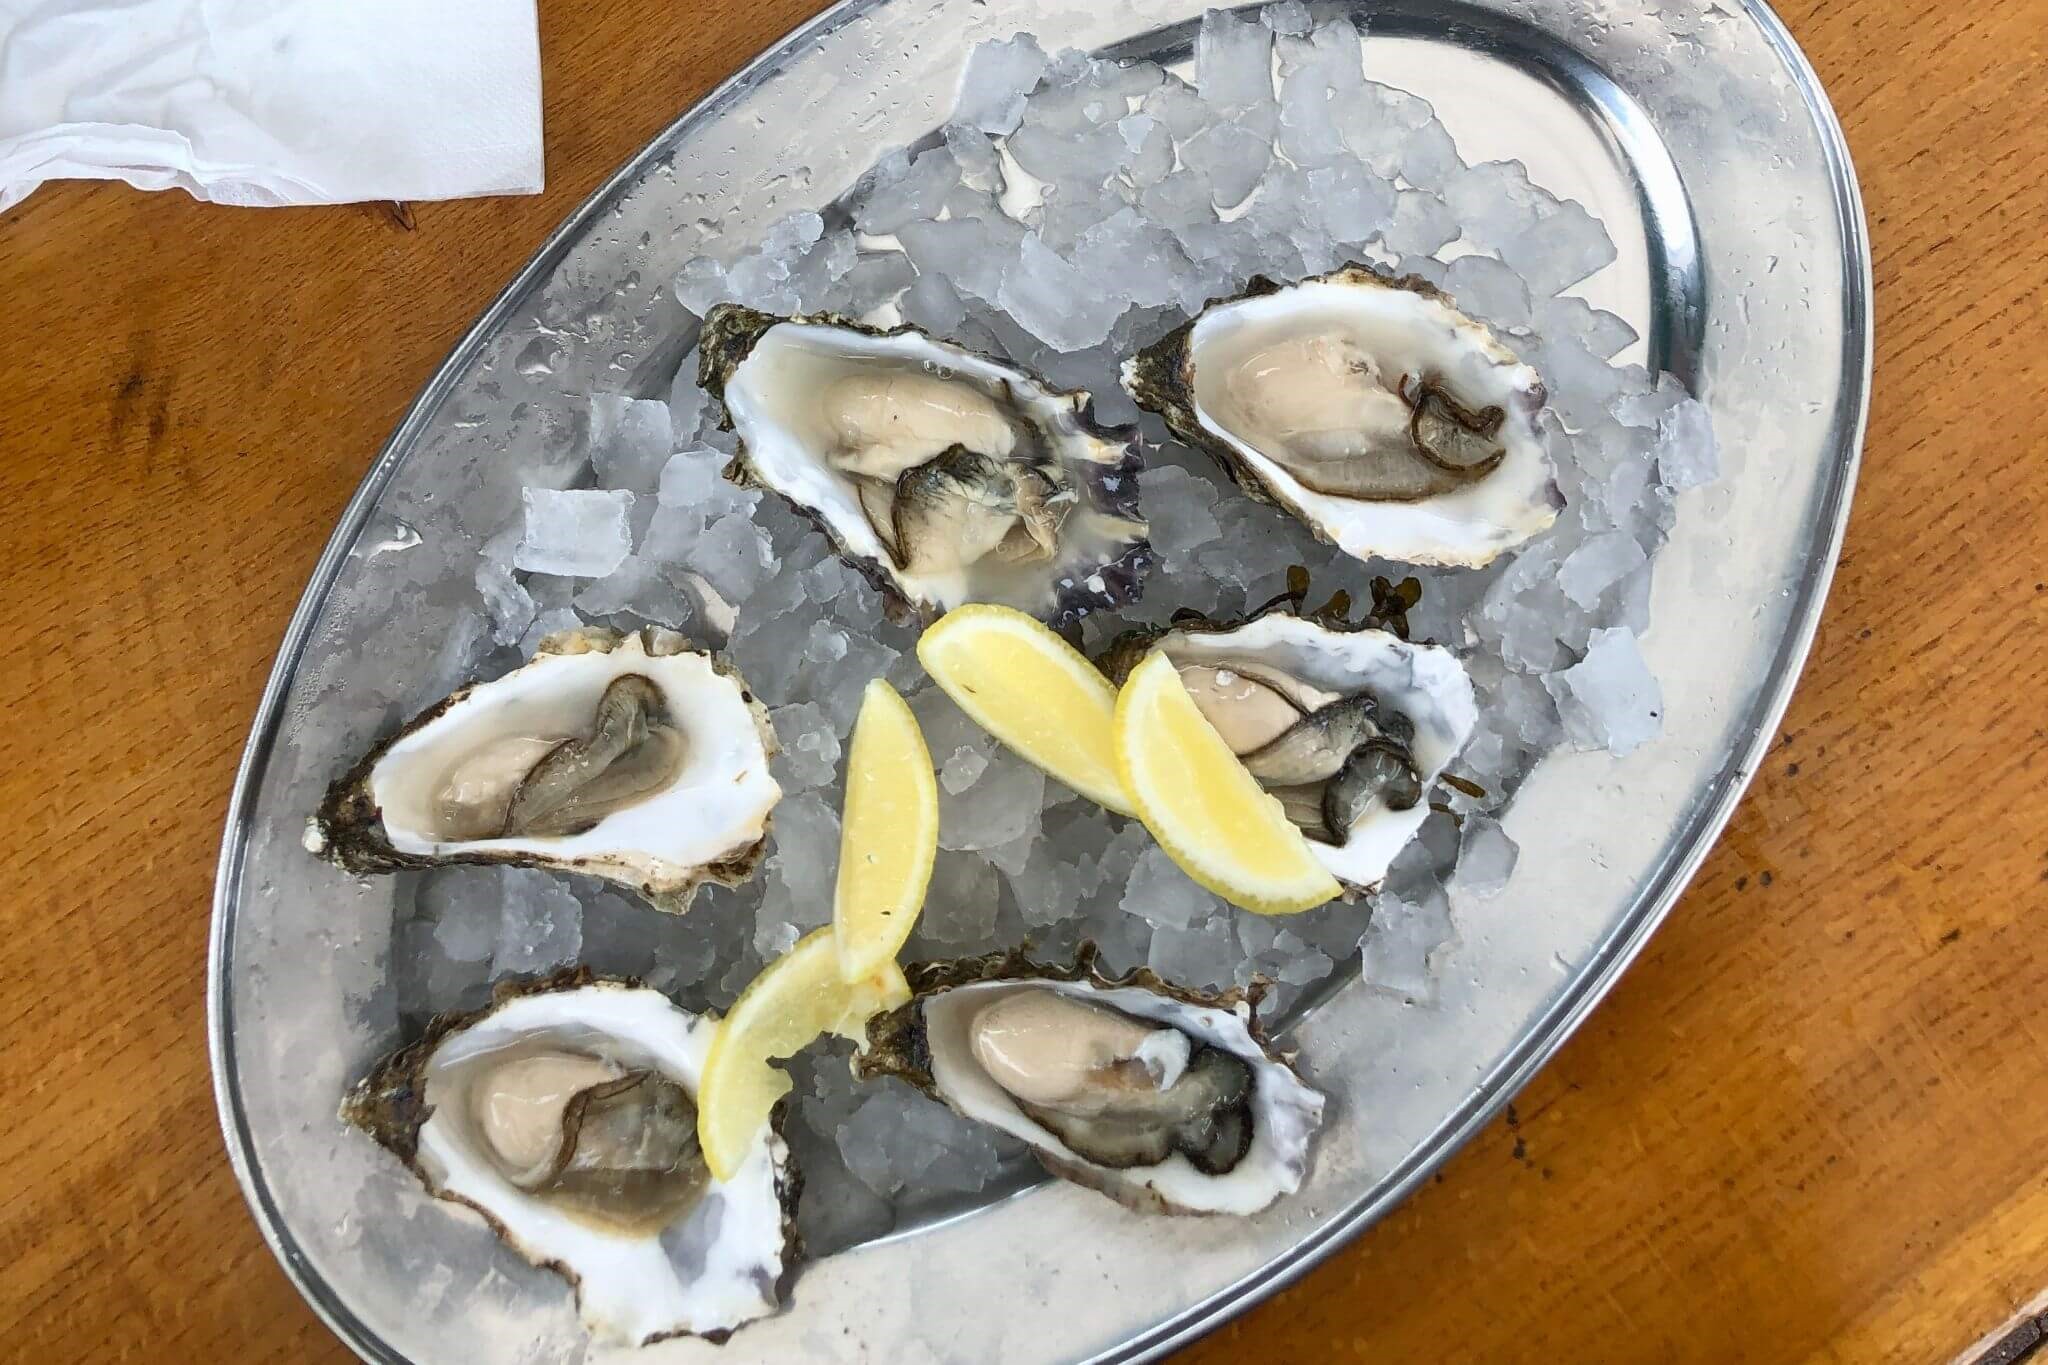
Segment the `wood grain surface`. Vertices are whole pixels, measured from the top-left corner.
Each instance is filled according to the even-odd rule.
[[[1846,553],[1812,661],[1774,753],[1697,882],[1612,997],[1514,1105],[1404,1208],[1297,1285],[1184,1354],[1186,1365],[1270,1361],[1945,1361],[2048,1285],[2048,1030],[2038,1013],[2048,966],[2048,501],[2041,496],[2048,362],[2040,232],[2048,217],[2047,1],[1795,3],[1785,13],[1840,109],[1860,168],[1876,247],[1878,354],[1868,449]],[[24,1361],[346,1361],[265,1251],[231,1176],[215,1122],[202,1004],[211,878],[232,773],[274,648],[321,545],[376,449],[443,354],[549,230],[666,121],[811,10],[817,0],[709,0],[654,7],[628,0],[544,0],[548,192],[536,198],[416,205],[408,223],[383,207],[239,211],[103,184],[49,186],[0,219],[0,637],[8,716],[0,1021],[0,1354]]]

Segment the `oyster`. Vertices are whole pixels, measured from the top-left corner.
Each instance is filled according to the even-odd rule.
[[[1015,953],[912,966],[912,1001],[869,1022],[869,1048],[854,1059],[858,1075],[897,1075],[961,1114],[1024,1140],[1047,1170],[1142,1212],[1250,1214],[1298,1188],[1307,1170],[1311,1140],[1321,1121],[1324,1101],[1262,1038],[1254,1014],[1256,995],[1234,990],[1214,995],[1170,985],[1145,969],[1114,980],[1096,970],[1093,947],[1085,945],[1073,968],[1042,967]]]
[[[500,987],[493,1004],[473,1014],[439,1016],[419,1041],[387,1058],[347,1094],[340,1114],[403,1160],[434,1196],[471,1206],[521,1256],[570,1280],[586,1327],[599,1338],[640,1344],[688,1333],[722,1339],[743,1323],[778,1309],[780,1282],[797,1254],[793,1218],[799,1183],[779,1131],[765,1130],[732,1181],[714,1180],[697,1146],[694,1094],[716,1022],[684,1012],[658,992],[572,970],[544,980]]]
[[[1122,383],[1138,404],[1161,415],[1177,438],[1213,453],[1246,492],[1295,514],[1321,539],[1359,558],[1380,557],[1420,564],[1478,567],[1550,526],[1563,503],[1534,420],[1546,396],[1535,370],[1520,361],[1487,327],[1459,311],[1451,298],[1418,277],[1392,278],[1353,264],[1288,286],[1260,277],[1238,298],[1211,303],[1201,314],[1124,364]]]
[[[592,628],[549,635],[528,664],[500,678],[467,686],[409,723],[334,783],[308,828],[307,847],[358,873],[457,862],[524,864],[587,873],[632,887],[661,908],[680,912],[703,881],[737,884],[758,864],[780,788],[768,771],[776,742],[765,711],[730,668],[658,627],[627,634]]]
[[[906,326],[883,332],[829,316],[784,318],[725,303],[707,316],[701,339],[700,384],[721,400],[742,447],[725,472],[738,483],[769,487],[817,522],[843,556],[895,600],[928,617],[968,602],[1002,603],[1053,621],[1133,600],[1152,557],[1138,506],[1138,459],[1130,431],[1097,426],[1086,393],[1054,391],[1035,377]]]
[[[1412,643],[1389,631],[1351,625],[1334,615],[1274,607],[1241,622],[1215,622],[1194,615],[1164,628],[1132,630],[1112,641],[1097,662],[1117,685],[1154,648],[1168,653],[1204,716],[1307,836],[1315,856],[1350,891],[1371,890],[1427,816],[1423,795],[1468,738],[1478,719],[1472,684],[1456,657],[1439,646]]]

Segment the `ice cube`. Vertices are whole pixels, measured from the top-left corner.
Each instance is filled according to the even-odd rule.
[[[1518,846],[1493,817],[1473,811],[1464,817],[1457,863],[1452,884],[1460,893],[1480,898],[1496,896],[1506,885],[1518,859]]]
[[[1000,195],[1006,185],[996,139],[976,128],[958,122],[947,124],[941,131],[944,143],[958,165],[961,185],[978,192],[985,197]]]
[[[950,149],[942,145],[925,151],[912,158],[900,151],[884,158],[866,180],[855,210],[855,219],[862,231],[872,234],[892,234],[908,222],[928,220],[937,217],[949,194],[960,184],[960,168]]]
[[[458,613],[447,626],[433,652],[431,661],[416,682],[413,700],[408,710],[421,710],[451,692],[459,685],[475,678],[493,646],[494,638],[484,614],[466,610]]]
[[[1073,132],[1041,126],[1027,118],[1026,124],[1010,137],[1007,147],[1019,166],[1045,184],[1043,198],[1049,209],[1055,199],[1093,198],[1129,159],[1129,149],[1117,122],[1086,126],[1084,131]]]
[[[878,1092],[864,1100],[838,1129],[839,1150],[848,1170],[875,1194],[887,1198],[899,1192],[916,1171],[902,1169],[891,1154],[903,1148],[903,1115],[908,1101]]]
[[[917,273],[899,305],[906,319],[935,334],[950,336],[966,318],[967,310],[959,295],[943,276],[935,272]]]
[[[1025,109],[1025,97],[1036,87],[1047,66],[1047,55],[1030,34],[1019,34],[1006,40],[981,43],[970,53],[962,75],[960,90],[952,120],[991,134],[1006,134],[1016,129]]]
[[[1709,483],[1719,476],[1718,446],[1707,408],[1696,399],[1686,396],[1659,421],[1656,453],[1658,475],[1661,482],[1674,491],[1681,491]]]
[[[1227,209],[1244,201],[1264,174],[1273,154],[1270,135],[1250,119],[1234,115],[1201,131],[1179,148],[1184,165],[1208,187],[1212,204]]]
[[[1005,277],[1018,256],[1026,233],[1024,227],[1003,216],[952,218],[940,222],[907,222],[896,234],[919,273],[934,273],[948,281],[956,291],[989,302],[996,302]]]
[[[599,482],[610,488],[623,488],[642,493],[653,492],[674,447],[670,411],[663,401],[635,399],[613,394],[602,394],[591,397],[589,438],[592,464]]]
[[[1282,35],[1300,35],[1308,33],[1314,22],[1307,6],[1302,0],[1280,0],[1280,3],[1269,4],[1259,14],[1260,21],[1275,33]]]
[[[540,643],[548,637],[561,632],[574,630],[588,624],[574,608],[561,607],[541,611],[534,619],[522,636],[518,644],[520,653],[529,656],[535,653]]]
[[[1581,204],[1560,200],[1529,180],[1525,166],[1516,160],[1481,163],[1445,176],[1443,194],[1467,239],[1482,250],[1493,252],[1524,277],[1532,294],[1546,298],[1614,260],[1614,248],[1604,229]]]
[[[631,550],[630,516],[635,496],[627,491],[525,489],[522,494],[525,517],[523,535],[513,559],[515,566],[525,571],[579,577],[601,577],[614,571]]]
[[[475,586],[483,601],[494,639],[501,645],[515,644],[530,626],[538,609],[534,600],[512,572],[509,557],[517,543],[519,533],[515,530],[493,540],[503,549],[504,559],[487,550],[475,573]]]
[[[1085,274],[1032,234],[1022,239],[1017,260],[1003,278],[997,302],[1021,325],[1058,350],[1075,351],[1101,343],[1130,301],[1112,278]]]
[[[1391,227],[1396,213],[1397,191],[1391,182],[1378,177],[1356,162],[1345,161],[1311,170],[1306,177],[1307,193],[1301,205],[1336,243],[1362,244]]]
[[[721,477],[727,456],[710,447],[696,446],[677,451],[664,465],[658,485],[658,497],[663,504],[698,512],[702,521],[727,511],[748,511],[759,501],[759,492],[740,488]]]
[[[686,564],[704,525],[702,515],[694,509],[668,501],[658,501],[642,536],[639,555],[654,565],[679,569]]]
[[[802,590],[802,596],[829,609],[842,594],[853,590],[863,581],[860,574],[843,560],[829,555],[794,577]]]
[[[1169,73],[1163,83],[1148,93],[1141,102],[1138,112],[1158,120],[1177,141],[1184,141],[1209,125],[1215,118],[1215,112],[1190,85]]]
[[[508,867],[499,870],[500,916],[497,942],[491,965],[498,976],[543,973],[577,960],[582,946],[581,905],[562,883],[558,874],[540,870]]]
[[[897,302],[916,277],[908,257],[897,251],[861,252],[846,273],[840,278],[829,300],[829,309],[856,318],[864,318]]]
[[[1196,85],[1205,104],[1234,116],[1249,111],[1265,111],[1269,117],[1273,101],[1272,62],[1273,31],[1254,20],[1240,20],[1229,10],[1211,9],[1205,12],[1196,41]]]
[[[1029,841],[1028,855],[1023,865],[1008,876],[1013,896],[1026,924],[1036,926],[1051,925],[1072,917],[1080,907],[1081,869],[1071,860],[1065,848],[1056,848],[1053,838],[1049,836]]]
[[[432,868],[422,874],[414,893],[414,914],[433,923],[433,936],[441,953],[455,962],[481,962],[490,958],[497,943],[503,895],[496,869],[472,867]]]
[[[1644,564],[1646,557],[1634,538],[1626,532],[1613,531],[1591,537],[1573,550],[1564,561],[1558,575],[1558,584],[1566,595],[1581,608],[1592,609],[1608,587]]]
[[[695,615],[690,597],[671,583],[661,572],[658,565],[642,556],[629,556],[611,575],[594,580],[573,599],[575,607],[586,616],[599,617],[625,612],[652,623],[680,629],[688,625]]]
[[[1354,99],[1363,82],[1359,39],[1349,21],[1339,18],[1319,26],[1308,36],[1282,36],[1276,43],[1282,80],[1277,141],[1281,153],[1297,166],[1305,168],[1352,162],[1335,114],[1338,103]]]
[[[829,922],[839,855],[840,825],[838,813],[815,793],[802,792],[786,796],[775,808],[772,851],[761,871],[763,890],[756,912],[753,948],[767,959],[786,951],[801,934]]]
[[[972,784],[957,792],[947,792],[941,799],[941,847],[964,850],[986,849],[1011,842],[1036,823],[1042,806],[1045,779],[1042,771],[998,746],[990,751],[988,766]]]
[[[1501,258],[1524,275],[1533,294],[1556,293],[1584,279],[1616,260],[1617,250],[1601,222],[1577,201],[1553,201],[1555,206],[1540,216],[1523,237],[1500,248]]]
[[[1345,143],[1354,156],[1367,163],[1376,174],[1389,179],[1405,171],[1411,154],[1418,166],[1435,160],[1440,148],[1443,132],[1428,102],[1405,91],[1373,81],[1362,81],[1354,91],[1334,103],[1331,112]],[[1424,182],[1410,178],[1411,186],[1430,187],[1440,183],[1440,178]]]
[[[742,512],[724,516],[708,527],[692,548],[688,565],[707,580],[727,601],[744,605],[756,589],[774,570],[776,561],[772,543],[752,517]]]
[[[1100,288],[1117,299],[1150,308],[1174,303],[1181,297],[1189,264],[1172,233],[1146,221],[1136,211],[1125,207],[1084,232],[1073,255],[1073,267],[1084,276],[1103,282]]]
[[[1380,235],[1385,248],[1398,256],[1428,256],[1457,238],[1460,230],[1455,215],[1441,198],[1424,190],[1403,188],[1397,192],[1391,221]]]
[[[1414,902],[1383,894],[1375,899],[1371,922],[1361,942],[1363,979],[1371,986],[1419,1004],[1433,1003],[1436,996],[1436,977],[1430,961],[1438,949],[1450,940],[1453,930],[1447,903],[1439,891]]]
[[[1190,879],[1161,847],[1154,845],[1139,856],[1131,869],[1122,899],[1122,908],[1126,913],[1138,915],[1158,925],[1186,928],[1218,911],[1220,903],[1213,894]]]
[[[1048,68],[1042,87],[1029,99],[1024,116],[1024,125],[1075,138],[1116,122],[1128,111],[1131,101],[1142,98],[1164,81],[1164,70],[1154,63],[1100,60],[1070,48],[1059,53]]]
[[[1163,979],[1177,985],[1211,989],[1232,983],[1240,957],[1229,915],[1223,914],[1184,927],[1162,922],[1154,927],[1147,965]]]
[[[1609,359],[1640,338],[1635,329],[1615,314],[1596,309],[1582,299],[1571,295],[1560,295],[1542,302],[1536,327],[1543,334],[1568,338],[1595,357]]]
[[[1331,957],[1312,944],[1288,931],[1282,930],[1276,936],[1274,944],[1277,959],[1275,976],[1278,981],[1288,985],[1305,985],[1318,981],[1327,976],[1333,965]]]
[[[804,300],[794,273],[823,235],[823,219],[815,212],[799,211],[768,225],[756,250],[724,264],[706,256],[686,261],[673,282],[673,292],[685,308],[701,317],[719,302],[737,301],[772,312],[789,313],[803,310]],[[814,288],[818,282],[815,276],[810,282]],[[844,250],[850,252],[850,240]]]
[[[1567,736],[1580,748],[1605,748],[1617,757],[1627,754],[1657,735],[1661,728],[1661,690],[1642,657],[1635,636],[1626,628],[1593,629],[1585,655],[1577,664],[1544,680],[1557,703]]]
[[[790,694],[801,662],[810,621],[802,612],[788,612],[768,616],[744,615],[734,621],[726,649],[754,692],[772,705],[799,700]]]
[[[1218,228],[1216,209],[1207,183],[1195,174],[1177,172],[1140,191],[1139,208],[1151,219],[1172,229],[1185,244],[1190,241],[1190,230],[1198,227],[1208,229]],[[1197,262],[1206,259],[1202,253],[1193,253]]]
[[[916,929],[917,938],[927,944],[956,947],[978,944],[986,940],[995,924],[1000,891],[996,870],[979,855],[942,848],[937,855],[923,910]]]
[[[804,696],[823,705],[836,729],[849,733],[860,708],[866,685],[872,679],[883,676],[898,662],[898,651],[894,645],[832,626],[844,641],[845,652],[826,666],[808,667],[802,680]],[[836,653],[837,644],[819,643],[818,649]]]
[[[1528,326],[1532,319],[1529,292],[1522,276],[1496,259],[1475,253],[1452,260],[1445,269],[1442,285],[1466,311],[1498,327],[1516,328]]]
[[[814,703],[805,702],[776,708],[771,717],[781,752],[774,761],[775,774],[786,790],[800,790],[829,786],[836,775],[841,745],[823,710]]]
[[[860,254],[853,229],[843,228],[825,234],[816,245],[800,253],[791,263],[787,284],[791,308],[800,313],[814,313],[822,310],[829,299],[837,297],[843,277],[853,268]]]
[[[1159,465],[1145,471],[1142,482],[1144,507],[1150,527],[1149,539],[1165,565],[1178,569],[1191,561],[1195,551],[1215,541],[1221,529],[1215,513],[1218,494],[1215,484],[1174,465]]]
[[[393,935],[391,954],[395,1004],[403,1015],[419,1017],[450,1010],[476,1007],[486,1001],[491,970],[487,963],[454,959],[442,952],[435,922],[419,918],[399,925]]]
[[[987,768],[989,760],[985,753],[974,748],[962,747],[954,752],[942,765],[938,774],[939,782],[949,794],[957,795],[971,787]]]
[[[698,384],[699,350],[693,346],[680,362],[669,391],[668,403],[671,426],[671,449],[681,448],[693,440],[703,418],[706,405],[706,396]]]
[[[1127,115],[1115,125],[1126,150],[1124,173],[1132,185],[1141,187],[1157,183],[1171,173],[1175,164],[1175,147],[1172,133],[1160,119],[1141,112]]]
[[[805,645],[804,658],[807,663],[828,666],[846,658],[850,647],[850,638],[846,631],[826,620],[813,621]]]
[[[722,263],[708,256],[699,256],[686,261],[672,281],[672,292],[685,309],[699,317],[706,316],[717,304],[736,300],[738,295]]]

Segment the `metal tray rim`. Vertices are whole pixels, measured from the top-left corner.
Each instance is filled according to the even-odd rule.
[[[1843,324],[1849,347],[1840,381],[1854,418],[1837,428],[1815,568],[1803,582],[1766,689],[1752,710],[1751,737],[1732,775],[1677,841],[1683,854],[1667,864],[1552,1006],[1528,1026],[1521,1041],[1475,1086],[1471,1101],[1451,1114],[1378,1189],[1265,1265],[1152,1331],[1096,1358],[1098,1363],[1156,1361],[1293,1283],[1363,1231],[1448,1161],[1564,1044],[1606,995],[1670,911],[1727,823],[1777,730],[1811,648],[1842,545],[1867,424],[1873,346],[1871,257],[1861,193],[1841,123],[1809,61],[1767,0],[1742,0],[1805,101],[1822,140],[1844,247]],[[411,1365],[363,1324],[305,1261],[253,1162],[254,1141],[240,1099],[232,1053],[231,939],[257,777],[276,740],[284,697],[328,591],[406,450],[461,373],[529,288],[549,271],[614,198],[651,167],[685,126],[710,117],[807,37],[828,31],[887,0],[842,0],[786,33],[668,124],[599,186],[554,230],[451,349],[393,430],[338,521],[294,610],[262,694],[232,789],[216,875],[208,946],[207,1031],[216,1105],[229,1161],[260,1231],[288,1277],[323,1323],[363,1359],[385,1365]]]

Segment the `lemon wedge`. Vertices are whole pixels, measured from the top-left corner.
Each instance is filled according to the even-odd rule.
[[[850,741],[833,921],[842,976],[853,981],[872,974],[894,959],[909,935],[925,900],[937,848],[939,820],[936,782],[931,758],[915,717],[900,695],[884,680],[870,681]]]
[[[699,1143],[713,1176],[722,1181],[735,1176],[778,1100],[792,1088],[788,1074],[770,1064],[770,1059],[791,1056],[828,1031],[865,1043],[865,1023],[872,1015],[908,1001],[910,991],[900,969],[890,960],[870,974],[849,982],[841,974],[835,931],[829,926],[806,935],[785,955],[766,966],[742,994],[714,1032],[699,1083],[697,1127]]]
[[[1317,859],[1299,830],[1287,819],[1279,801],[1264,791],[1201,713],[1169,657],[1155,651],[1133,670],[1115,702],[1115,751],[1121,776],[1145,826],[1189,877],[1238,906],[1263,914],[1289,914],[1305,910],[1340,895],[1341,886]]]
[[[916,652],[926,671],[961,709],[1003,744],[1057,780],[1108,809],[1128,815],[1137,813],[1118,773],[1113,742],[1117,690],[1084,656],[1034,617],[1010,608],[979,604],[955,608],[922,634]]]

